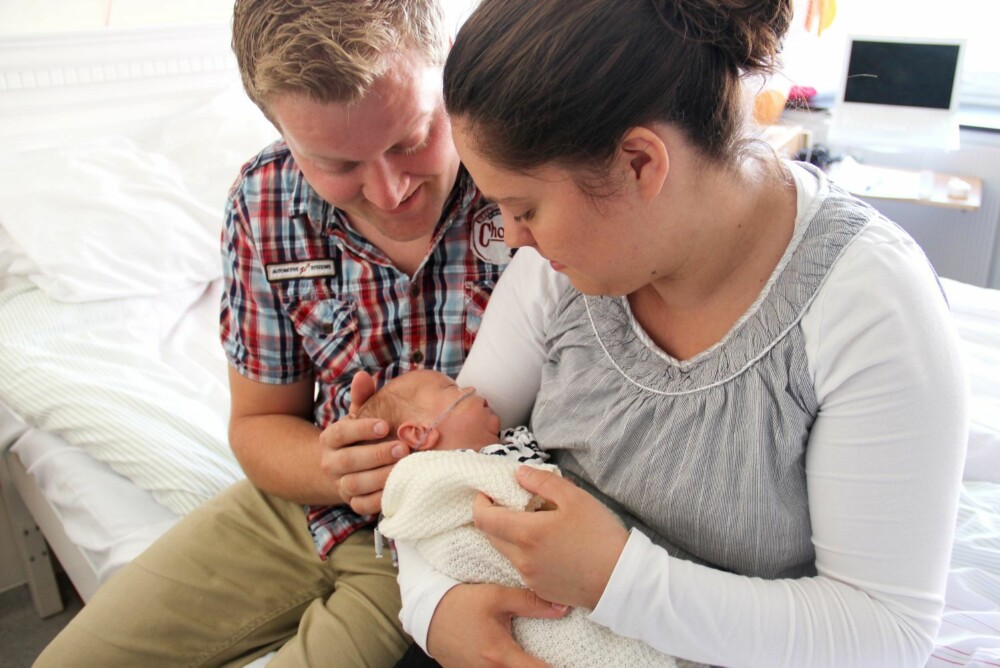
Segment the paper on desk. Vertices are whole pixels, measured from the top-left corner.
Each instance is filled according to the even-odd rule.
[[[920,200],[922,195],[922,176],[921,172],[873,167],[859,163],[852,158],[848,157],[840,162],[830,166],[829,173],[830,179],[852,194],[863,196],[896,199],[907,199]]]

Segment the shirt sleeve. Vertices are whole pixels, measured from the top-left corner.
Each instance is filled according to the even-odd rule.
[[[941,617],[967,431],[967,386],[947,305],[920,249],[885,222],[875,222],[848,247],[805,316],[802,327],[820,409],[808,440],[805,463],[817,576],[797,579],[767,580],[738,576],[674,558],[634,531],[591,618],[622,635],[641,638],[665,653],[711,664],[751,666],[923,666],[932,648]]]
[[[285,384],[298,380],[311,370],[311,363],[299,341],[298,335],[267,278],[255,246],[255,237],[251,217],[260,214],[255,209],[253,198],[244,197],[251,175],[245,175],[234,188],[227,208],[221,243],[224,286],[220,307],[220,334],[223,347],[230,364],[243,376],[262,383]]]
[[[483,322],[467,359],[457,379],[458,385],[474,387],[489,401],[491,407],[500,417],[504,428],[527,424],[541,381],[542,366],[546,358],[545,333],[562,295],[569,287],[568,279],[554,270],[533,248],[520,248],[498,282],[484,314]]]
[[[404,629],[423,650],[429,655],[427,648],[427,639],[430,623],[438,603],[451,588],[460,583],[434,569],[408,542],[396,540],[395,545],[399,561],[399,567],[397,580],[403,596],[403,602],[399,617]]]

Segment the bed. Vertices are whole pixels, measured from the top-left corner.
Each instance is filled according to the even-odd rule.
[[[0,198],[0,460],[3,491],[38,612],[45,617],[62,608],[46,554],[50,548],[84,600],[109,576],[191,509],[243,476],[227,445],[228,384],[217,332],[221,273],[218,245],[225,196],[241,164],[278,135],[241,90],[226,24],[2,37],[0,47],[0,178],[5,183]]]
[[[46,617],[62,608],[52,571],[51,551],[85,602],[101,583],[188,512],[243,475],[226,444],[228,401],[225,363],[217,337],[220,274],[217,245],[225,194],[241,163],[277,135],[242,93],[228,44],[228,27],[209,25],[150,30],[124,29],[69,35],[0,38],[0,137],[2,144],[0,207],[0,482],[38,613]],[[930,666],[1000,666],[1000,292],[944,279],[971,376],[973,418],[944,621]]]

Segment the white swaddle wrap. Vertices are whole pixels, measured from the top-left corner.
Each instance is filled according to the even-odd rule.
[[[543,500],[524,489],[516,481],[515,473],[522,464],[514,458],[486,455],[471,451],[430,451],[411,454],[395,465],[386,483],[382,499],[383,516],[379,528],[384,536],[412,544],[428,562],[444,574],[466,583],[492,583],[524,588],[518,572],[473,525],[472,506],[476,494],[481,491],[493,499],[496,504],[515,510],[534,511],[541,507]],[[525,650],[557,668],[582,668],[676,666],[675,661],[640,641],[619,636],[588,619],[589,610],[574,608],[562,619],[514,618],[513,624],[514,637]],[[538,468],[559,473],[555,465],[528,463]]]

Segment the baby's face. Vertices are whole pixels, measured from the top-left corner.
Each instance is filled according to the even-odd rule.
[[[488,402],[476,393],[473,388],[461,388],[447,375],[431,371],[418,371],[413,373],[421,374],[420,403],[426,406],[424,420],[428,427],[436,421],[435,427],[441,436],[435,446],[434,450],[477,449],[497,442],[500,429],[500,419],[489,407]]]

